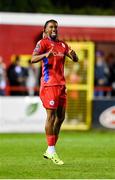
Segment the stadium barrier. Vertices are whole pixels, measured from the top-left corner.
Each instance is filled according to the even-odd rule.
[[[14,96],[16,97],[10,96],[1,96],[0,99],[0,133],[7,132],[25,132],[23,133],[30,132],[44,132],[44,128],[46,116],[46,113],[39,96]],[[91,122],[92,128],[105,128],[103,127],[115,129],[115,101],[113,98],[109,98],[109,99],[100,97],[96,99],[95,98],[92,102],[93,106],[93,109],[91,117],[89,117],[93,120]],[[66,116],[65,120],[64,125],[61,129],[72,129],[73,126],[75,130],[76,129],[76,125],[77,119],[82,110],[82,108],[80,112],[80,106],[78,109],[78,104],[75,103],[79,100],[77,99],[76,98],[74,102],[72,99],[72,105],[68,107],[68,101],[67,104]],[[76,95],[76,88],[80,90],[80,88],[84,88],[79,86],[78,87],[74,86],[74,90],[73,88],[69,83],[67,86],[68,88],[68,95],[71,95],[70,91],[71,87],[72,89],[72,96],[74,92]],[[22,87],[12,87],[11,89],[10,85],[8,88],[7,86],[7,90],[23,91],[28,90],[28,88]],[[112,88],[108,87],[104,87],[98,88],[96,87],[95,89],[100,91],[101,90],[106,90],[106,92],[110,92]],[[39,87],[36,87],[35,90],[39,90]],[[84,130],[82,126],[81,129],[79,127],[79,130]],[[72,120],[69,118],[73,118],[74,116],[74,120],[70,121]],[[66,127],[70,125],[71,126],[70,128]]]
[[[31,97],[27,96],[23,97],[19,96],[20,97],[13,97],[7,96],[5,97],[0,97],[0,133],[6,132],[43,132],[44,130],[44,126],[46,117],[46,113],[44,107],[43,109],[42,103],[39,97]]]
[[[92,124],[92,128],[99,128],[114,129],[115,131],[115,98],[102,98],[98,99],[95,99],[93,102],[93,108],[92,121],[93,119]]]

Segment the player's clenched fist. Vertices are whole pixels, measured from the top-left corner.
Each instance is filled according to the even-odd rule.
[[[74,50],[70,49],[68,53],[68,57],[70,57],[74,62],[78,62],[78,57]]]

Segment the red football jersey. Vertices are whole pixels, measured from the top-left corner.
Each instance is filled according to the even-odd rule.
[[[43,58],[42,63],[42,70],[41,85],[46,86],[63,85],[65,85],[64,71],[64,67],[65,57],[68,52],[69,49],[67,44],[62,41],[56,40],[58,41],[54,41],[49,38],[45,38],[39,41],[38,42],[34,50],[34,52],[35,52],[39,55],[48,52],[53,46],[53,55],[47,58]]]

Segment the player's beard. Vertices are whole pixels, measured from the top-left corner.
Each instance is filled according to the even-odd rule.
[[[57,33],[53,34],[53,32],[50,36],[51,39],[56,40],[57,36]]]
[[[52,36],[51,34],[50,38],[53,40],[56,40],[57,36]]]

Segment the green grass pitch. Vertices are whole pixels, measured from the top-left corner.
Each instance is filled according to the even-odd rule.
[[[97,131],[92,130],[87,132],[75,132],[68,131],[60,133],[60,138],[58,142],[56,147],[58,155],[62,158],[65,163],[63,166],[59,166],[52,163],[50,160],[44,159],[42,155],[46,149],[46,144],[45,135],[37,133],[35,134],[0,134],[0,179],[73,179],[115,179],[115,131]]]

